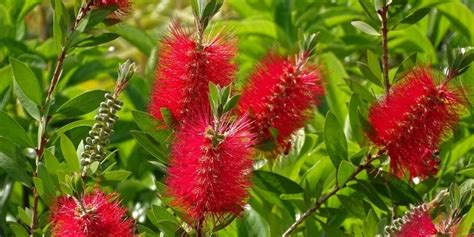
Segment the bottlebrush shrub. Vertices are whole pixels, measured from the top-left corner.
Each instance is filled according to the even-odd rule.
[[[277,129],[278,134],[276,139],[278,143],[279,150],[286,150],[291,134],[300,128],[304,126],[304,122],[309,116],[308,110],[314,105],[317,105],[319,96],[323,95],[323,89],[321,85],[321,74],[317,67],[310,65],[296,65],[296,62],[273,54],[268,56],[257,66],[255,71],[251,77],[249,84],[243,91],[239,104],[239,110],[243,113],[250,111],[251,118],[255,121],[253,127],[254,132],[258,134],[258,140],[260,143],[272,139],[271,128]]]
[[[417,67],[407,74],[403,81],[393,87],[389,94],[370,108],[368,119],[373,129],[369,134],[370,139],[377,145],[386,148],[391,160],[391,169],[399,178],[408,173],[411,178],[416,177],[425,178],[436,173],[439,160],[435,154],[439,144],[444,135],[455,125],[459,118],[459,113],[464,103],[464,99],[459,89],[449,89],[445,83],[436,85],[434,74],[431,69],[424,67]]]
[[[75,197],[66,196],[62,196],[57,199],[52,209],[51,219],[52,225],[52,232],[53,236],[68,237],[94,237],[99,236],[112,237],[126,237],[133,236],[133,221],[126,218],[126,210],[120,206],[117,194],[105,194],[97,188],[95,191],[85,195],[79,199]]]
[[[181,122],[193,110],[193,106],[208,105],[208,87],[209,81],[221,86],[225,86],[229,84],[236,70],[236,66],[232,62],[236,52],[235,40],[228,35],[220,34],[208,41],[201,43],[199,37],[186,31],[176,21],[171,26],[169,35],[166,36],[162,42],[158,58],[156,78],[152,91],[151,101],[149,105],[149,111],[151,115],[158,119],[162,120],[161,108],[168,108],[176,121]]]
[[[250,176],[252,168],[252,148],[254,144],[254,136],[250,130],[250,123],[245,116],[239,118],[234,121],[229,117],[225,116],[217,121],[213,119],[209,113],[199,113],[199,115],[183,125],[177,133],[175,141],[172,146],[171,161],[167,180],[168,192],[174,199],[172,205],[185,211],[190,222],[199,225],[208,220],[219,222],[228,214],[238,215],[242,210],[248,196],[248,190],[250,183]]]
[[[427,204],[423,204],[409,211],[405,216],[394,221],[394,225],[386,229],[391,234],[388,236],[403,237],[422,237],[433,236],[437,234],[438,232],[435,226],[431,217],[427,211]]]

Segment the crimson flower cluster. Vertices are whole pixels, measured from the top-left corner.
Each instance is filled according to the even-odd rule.
[[[243,113],[249,111],[254,123],[253,129],[258,135],[260,142],[272,139],[271,128],[276,129],[278,133],[276,139],[278,143],[279,151],[284,151],[289,149],[290,136],[298,129],[304,126],[304,121],[309,117],[308,110],[312,106],[317,104],[319,96],[323,95],[323,89],[321,85],[321,76],[319,70],[315,67],[297,63],[289,59],[274,55],[270,55],[261,62],[257,67],[256,71],[252,74],[250,83],[243,92],[239,105],[239,110]],[[305,60],[306,55],[299,60]]]
[[[170,33],[163,40],[160,48],[159,59],[157,66],[156,79],[151,96],[151,101],[149,105],[149,110],[152,116],[162,121],[162,117],[161,108],[168,108],[176,121],[180,124],[201,106],[205,108],[209,105],[208,98],[209,83],[211,82],[220,86],[225,86],[230,83],[236,70],[236,66],[232,62],[236,52],[235,40],[226,35],[219,35],[207,43],[202,43],[192,34],[183,29],[176,21],[171,26]]]
[[[113,194],[106,194],[97,189],[95,191],[85,195],[80,199],[69,196],[62,196],[57,199],[51,213],[52,231],[53,236],[62,237],[95,237],[99,236],[110,237],[132,237],[134,232],[133,225],[132,219],[126,219],[126,209],[122,208],[117,200],[119,195]]]
[[[228,214],[240,214],[248,196],[247,190],[250,185],[250,175],[252,168],[252,161],[251,156],[254,143],[254,136],[250,130],[250,124],[246,117],[242,117],[233,122],[228,116],[218,122],[211,118],[210,113],[204,113],[184,124],[176,136],[176,140],[173,146],[171,155],[172,159],[168,174],[167,182],[170,194],[176,198],[174,204],[187,212],[194,223],[202,222],[207,217],[212,217],[216,223]]]
[[[464,103],[462,95],[458,89],[449,89],[445,83],[436,85],[434,74],[429,68],[418,67],[407,74],[403,81],[393,87],[389,94],[384,98],[373,105],[369,112],[369,121],[372,127],[369,137],[375,144],[386,149],[391,159],[391,170],[400,178],[408,173],[411,178],[417,177],[425,178],[436,173],[439,162],[437,155],[437,148],[442,138],[458,121],[460,108]]]

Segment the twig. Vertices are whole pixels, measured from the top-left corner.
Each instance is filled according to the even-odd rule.
[[[384,84],[386,95],[390,94],[389,93],[390,87],[389,75],[388,54],[388,36],[387,38],[388,32],[387,22],[388,20],[388,11],[389,5],[384,5],[382,8],[377,11],[380,17],[381,22],[382,44],[382,50],[383,54],[382,61],[383,76]]]
[[[67,55],[68,48],[66,47],[67,43],[61,47],[61,51],[57,59],[56,65],[53,74],[47,93],[43,109],[43,113],[40,119],[38,129],[38,144],[36,150],[35,164],[36,166],[35,170],[33,173],[33,178],[38,177],[38,171],[40,160],[44,153],[46,146],[48,140],[46,136],[46,129],[50,120],[49,111],[53,101],[54,95],[54,91],[61,77],[63,65],[65,59]],[[79,24],[87,15],[90,11],[93,3],[92,1],[87,1],[81,8],[79,12],[68,36],[65,41],[71,40],[70,39],[71,34],[76,31]],[[36,188],[33,186],[32,190],[33,194],[32,219],[30,229],[30,236],[33,236],[34,230],[36,228],[38,219],[38,210],[39,194]]]
[[[317,211],[328,199],[334,195],[340,190],[346,187],[347,183],[353,180],[355,180],[357,175],[361,172],[369,168],[372,162],[380,157],[383,152],[379,152],[378,156],[373,157],[369,154],[366,162],[358,166],[354,172],[349,177],[344,183],[337,185],[329,192],[319,198],[310,209],[306,210],[300,217],[300,218],[293,223],[284,233],[281,237],[289,237],[291,233],[295,231],[298,226],[307,218]]]

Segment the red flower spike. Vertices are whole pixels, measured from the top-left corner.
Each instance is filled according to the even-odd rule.
[[[394,235],[397,237],[426,237],[435,236],[438,232],[434,224],[432,219],[429,214],[425,211],[417,209],[405,217],[406,219],[402,225],[400,226],[398,232]]]
[[[108,17],[114,21],[120,20],[122,18],[131,11],[132,3],[128,0],[93,0],[93,6],[97,8],[111,7],[112,6],[117,7],[117,10],[116,10]]]
[[[250,125],[246,116],[241,117],[233,122],[227,117],[223,117],[219,126],[209,113],[199,113],[188,122],[183,124],[176,136],[175,142],[172,147],[171,157],[171,165],[168,171],[167,185],[169,194],[174,197],[173,205],[183,210],[188,216],[190,222],[194,224],[199,225],[208,220],[219,223],[227,216],[240,214],[248,196],[248,189],[250,185],[250,177],[253,163],[251,159],[254,136],[250,130]]]
[[[391,159],[391,169],[399,178],[409,172],[410,178],[416,177],[425,178],[436,173],[439,161],[436,156],[437,148],[442,138],[458,120],[459,116],[458,110],[464,104],[462,95],[457,91],[449,89],[445,84],[435,85],[433,72],[427,68],[416,68],[408,74],[404,80],[392,88],[389,95],[372,106],[369,112],[369,121],[373,129],[369,136],[372,141],[378,146],[385,147]]]
[[[99,190],[95,190],[93,193],[87,194],[80,200],[73,197],[60,196],[53,207],[51,216],[52,228],[52,232],[53,236],[62,237],[95,237],[99,236],[108,237],[127,237],[134,236],[133,223],[132,219],[126,219],[126,210],[119,205],[116,194],[105,194]]]
[[[219,35],[208,43],[204,43],[201,47],[192,35],[184,30],[177,23],[173,23],[170,34],[163,40],[158,57],[156,76],[156,80],[152,90],[151,101],[148,107],[150,114],[161,121],[162,117],[160,109],[164,107],[168,108],[171,112],[175,120],[181,124],[190,112],[195,110],[194,106],[204,106],[209,104],[208,99],[209,82],[222,86],[228,85],[236,71],[236,67],[232,62],[236,52],[236,48],[235,41],[227,36]]]
[[[270,128],[276,128],[278,132],[277,142],[278,140],[280,150],[288,147],[290,135],[294,132],[304,126],[304,122],[308,117],[307,110],[318,103],[317,98],[323,95],[323,89],[321,85],[321,76],[318,69],[310,66],[303,66],[299,68],[290,60],[278,56],[270,55],[261,62],[251,77],[250,84],[243,90],[239,105],[239,110],[243,113],[250,109],[251,118],[255,120],[254,127],[255,132],[258,134],[260,142],[271,138]]]

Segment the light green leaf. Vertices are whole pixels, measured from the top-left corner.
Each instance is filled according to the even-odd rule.
[[[32,101],[37,105],[42,105],[42,92],[38,80],[35,75],[27,65],[20,61],[14,58],[10,58],[10,62],[12,66],[12,70],[15,82],[16,82],[21,90],[24,94],[28,98]]]
[[[352,21],[351,24],[358,29],[367,34],[375,36],[380,36],[380,33],[371,26],[368,24],[362,21]]]
[[[76,153],[75,147],[74,146],[70,139],[66,136],[61,134],[60,139],[61,150],[65,160],[72,172],[80,172],[80,163]]]
[[[342,160],[337,171],[337,180],[338,184],[344,184],[350,177],[355,171],[356,169],[349,161],[343,160]]]
[[[0,137],[2,137],[6,138],[10,140],[21,148],[32,147],[34,147],[33,143],[21,125],[19,124],[13,119],[5,113],[1,111],[0,112]]]
[[[103,95],[107,92],[103,90],[92,90],[94,91],[89,91],[79,95],[77,97],[73,98],[66,102],[58,109],[57,113],[70,117],[74,117],[89,113],[93,111],[98,108],[101,101],[105,100]]]

